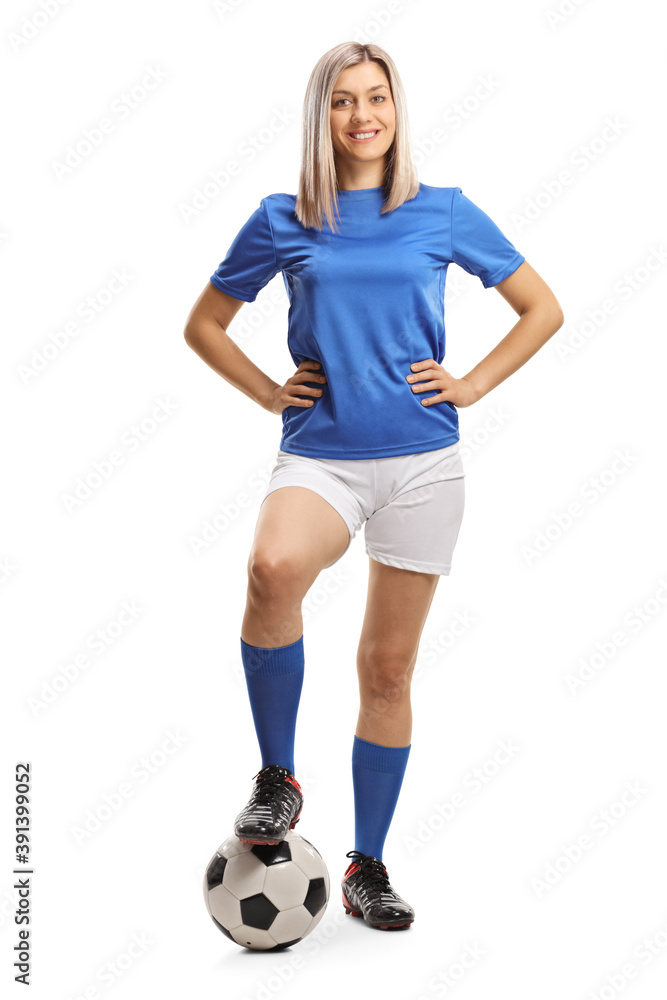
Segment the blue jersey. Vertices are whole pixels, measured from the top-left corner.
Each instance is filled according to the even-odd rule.
[[[441,448],[460,440],[456,405],[446,401],[424,406],[419,400],[438,394],[436,389],[415,393],[406,379],[412,363],[433,357],[441,365],[445,355],[444,295],[447,267],[453,262],[479,278],[486,289],[512,274],[525,259],[496,224],[456,187],[437,187],[420,183],[417,196],[382,216],[383,188],[338,191],[340,221],[338,234],[325,223],[322,231],[303,227],[295,215],[296,195],[277,193],[266,196],[235,237],[210,281],[226,294],[250,303],[280,270],[289,298],[288,348],[296,367],[307,358],[320,362],[326,383],[306,382],[323,390],[310,407],[287,406],[283,411],[282,451],[312,457],[358,459],[401,455]]]

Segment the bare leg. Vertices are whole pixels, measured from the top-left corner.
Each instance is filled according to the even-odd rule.
[[[367,605],[358,649],[357,662],[360,696],[360,709],[356,731],[358,738],[385,746],[404,747],[411,743],[412,719],[410,686],[422,632],[440,576],[387,566],[370,558]]]
[[[303,634],[302,603],[304,597],[322,570],[336,561],[345,551],[349,542],[349,530],[343,518],[327,501],[314,491],[299,485],[278,488],[269,494],[261,505],[248,563],[248,584],[247,601],[241,632],[242,641],[254,646],[273,648],[293,643]]]

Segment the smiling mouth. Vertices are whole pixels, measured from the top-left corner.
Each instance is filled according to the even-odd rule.
[[[379,132],[379,129],[369,130],[364,131],[348,132],[345,134],[354,142],[369,142],[373,140]]]

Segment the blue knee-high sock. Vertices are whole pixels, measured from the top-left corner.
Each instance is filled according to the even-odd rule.
[[[256,647],[246,643],[241,637],[241,653],[252,713],[262,759],[262,767],[272,763],[289,768],[294,774],[294,741],[297,715],[304,674],[303,634],[297,641],[281,647],[271,648]]]
[[[384,746],[361,739],[354,735],[352,763],[355,811],[355,850],[377,857],[381,861],[384,844],[395,809],[407,764],[411,744],[405,747],[394,747]]]

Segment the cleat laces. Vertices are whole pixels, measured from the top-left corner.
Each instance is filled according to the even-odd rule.
[[[253,778],[261,777],[255,788],[255,796],[261,802],[269,802],[273,800],[278,789],[282,787],[285,783],[285,779],[289,773],[286,769],[276,765],[268,765],[259,771]]]
[[[372,856],[365,855],[361,852],[355,851],[351,851],[346,853],[346,857],[352,858],[360,864],[360,873],[364,878],[364,888],[381,898],[383,892],[389,891],[390,887],[388,874],[385,865],[378,859]]]

